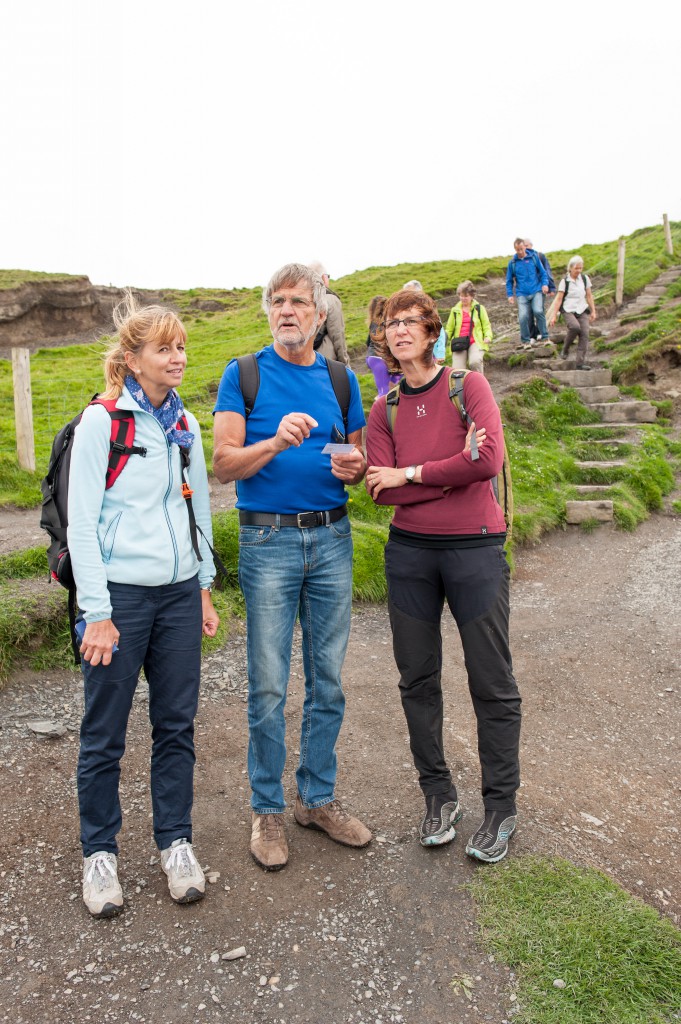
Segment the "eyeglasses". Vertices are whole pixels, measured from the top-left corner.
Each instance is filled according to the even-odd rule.
[[[405,328],[409,331],[426,320],[424,316],[418,316],[416,317],[410,317],[402,319],[392,319],[387,321],[382,325],[386,333],[393,333],[399,329],[400,324],[404,324]]]

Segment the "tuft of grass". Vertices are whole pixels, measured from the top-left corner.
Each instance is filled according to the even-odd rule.
[[[0,686],[6,681],[13,666],[20,660],[37,669],[56,666],[65,667],[72,661],[66,605],[67,593],[62,587],[46,587],[44,592],[34,593],[17,593],[16,584],[0,584]]]
[[[15,579],[24,579],[44,576],[47,580],[49,575],[46,548],[37,547],[0,556],[0,582]]]
[[[674,500],[671,504],[672,511],[676,514],[681,515],[681,500]]]
[[[528,857],[513,860],[494,870],[480,870],[470,887],[479,909],[478,919],[484,946],[511,967],[518,976],[518,1010],[513,1019],[518,1024],[667,1024],[672,1013],[681,1011],[681,931],[597,870],[578,868],[565,860]],[[554,987],[554,980],[565,982],[565,988]]]

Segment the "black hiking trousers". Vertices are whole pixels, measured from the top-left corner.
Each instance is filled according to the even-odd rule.
[[[408,546],[391,538],[386,546],[385,559],[394,654],[400,676],[399,687],[409,732],[411,750],[424,796],[449,792],[452,779],[444,754],[443,722],[441,618],[445,597],[459,630],[477,726],[483,802],[485,809],[516,814],[515,795],[519,785],[520,694],[514,677],[508,639],[509,615],[509,569],[502,546],[438,549]]]

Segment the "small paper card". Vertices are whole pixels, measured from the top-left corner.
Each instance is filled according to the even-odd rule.
[[[322,454],[348,454],[354,451],[357,447],[353,444],[335,443],[327,443],[322,450]]]

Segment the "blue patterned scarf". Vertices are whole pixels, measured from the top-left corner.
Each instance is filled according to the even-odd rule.
[[[174,443],[184,448],[191,448],[196,436],[190,431],[176,429],[177,422],[184,413],[184,408],[181,398],[175,389],[169,390],[166,398],[159,408],[154,407],[142,387],[134,377],[126,374],[125,385],[130,393],[141,409],[151,414],[157,419],[165,433],[169,443]]]

